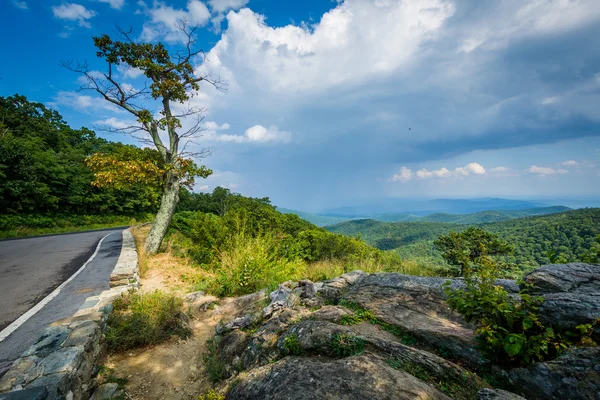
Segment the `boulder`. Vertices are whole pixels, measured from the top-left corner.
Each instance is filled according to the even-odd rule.
[[[578,325],[589,323],[600,319],[600,264],[569,263],[571,264],[553,264],[544,266],[537,269],[525,276],[525,281],[533,285],[533,293],[540,295],[545,299],[540,308],[541,320],[547,325],[559,326],[565,329],[572,329]],[[596,326],[594,339],[600,340],[600,326]]]
[[[499,389],[491,389],[485,388],[479,391],[477,399],[480,400],[527,400],[519,395],[503,390]]]
[[[246,399],[279,400],[329,399],[352,400],[377,399],[381,400],[424,399],[451,399],[447,395],[423,382],[406,372],[389,367],[382,358],[370,354],[336,360],[324,360],[295,357],[287,357],[274,364],[255,369],[242,377],[227,395],[226,399],[242,400]]]
[[[555,360],[537,363],[527,368],[518,368],[510,370],[509,375],[513,391],[520,393],[529,400],[542,400],[549,399],[564,400],[569,399],[596,400],[600,399],[600,347],[587,347],[569,350]]]

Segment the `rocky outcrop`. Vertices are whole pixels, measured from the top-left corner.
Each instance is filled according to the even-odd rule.
[[[476,348],[474,327],[448,308],[442,286],[448,279],[410,276],[394,273],[371,274],[355,271],[321,283],[303,282],[286,282],[269,296],[270,304],[262,309],[258,302],[251,303],[230,321],[223,321],[215,339],[210,360],[216,360],[225,381],[218,386],[228,399],[302,399],[307,398],[372,399],[504,399],[508,400],[537,399],[587,399],[600,400],[600,349],[596,347],[573,349],[554,360],[505,371],[489,364]],[[568,264],[542,267],[527,276],[527,280],[534,285],[534,293],[544,296],[543,318],[549,320],[564,315],[566,323],[589,323],[600,317],[594,302],[598,292],[599,265]],[[477,375],[482,371],[500,376],[511,392],[493,388]],[[514,281],[500,280],[499,284],[515,295],[520,289]],[[461,279],[453,279],[450,286],[457,288],[465,286]],[[583,306],[568,302],[564,299],[578,299]]]
[[[547,325],[553,325],[568,329],[572,328],[580,324],[585,324],[600,318],[600,264],[569,263],[571,264],[553,264],[544,266],[537,269],[525,276],[525,281],[533,285],[534,293],[540,295],[544,298],[544,302],[540,308],[542,319]],[[595,328],[595,339],[600,342],[600,324]]]

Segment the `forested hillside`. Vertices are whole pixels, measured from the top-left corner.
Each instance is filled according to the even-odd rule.
[[[507,261],[513,262],[525,269],[549,263],[553,260],[568,261],[580,261],[596,242],[596,238],[600,231],[600,208],[590,208],[540,216],[520,218],[506,221],[486,224],[470,224],[479,226],[488,231],[495,233],[515,247],[514,254],[507,257]],[[433,240],[445,233],[462,230],[471,225],[436,222],[422,222],[388,223],[371,220],[347,221],[327,228],[331,231],[352,236],[360,235],[365,241],[381,249],[393,249],[405,259],[413,259],[433,266],[443,261],[433,246]]]
[[[74,223],[78,222],[74,216],[89,215],[82,223],[97,221],[107,221],[109,215],[131,216],[154,212],[160,199],[160,189],[151,185],[135,185],[121,190],[95,187],[92,183],[95,177],[85,163],[86,157],[96,153],[119,154],[121,158],[152,160],[156,155],[153,151],[119,143],[110,142],[97,136],[94,132],[86,128],[76,129],[69,126],[58,112],[47,108],[41,103],[29,102],[25,97],[16,95],[9,97],[0,97],[0,231],[16,226],[47,226],[65,218]]]

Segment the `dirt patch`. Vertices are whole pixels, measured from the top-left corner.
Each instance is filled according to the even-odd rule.
[[[202,355],[206,350],[206,341],[214,336],[215,327],[224,314],[216,313],[212,310],[203,311],[196,309],[191,320],[194,336],[186,340],[172,340],[162,344],[146,348],[132,350],[117,354],[108,355],[104,365],[112,369],[115,377],[128,379],[125,389],[130,399],[138,400],[171,399],[177,400],[194,399],[210,390],[211,383],[203,369]],[[199,300],[205,299],[208,303],[215,298],[208,296]]]

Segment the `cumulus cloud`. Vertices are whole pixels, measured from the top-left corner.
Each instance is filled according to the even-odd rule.
[[[564,174],[568,173],[568,171],[564,169],[556,169],[549,167],[539,167],[535,165],[533,165],[527,170],[531,173],[540,175],[544,176],[558,174]]]
[[[175,8],[162,2],[155,2],[153,8],[147,8],[143,2],[144,12],[148,14],[150,18],[150,22],[145,23],[142,30],[142,40],[151,41],[158,39],[163,39],[169,42],[186,42],[187,38],[179,28],[180,24],[185,21],[189,26],[202,26],[206,24],[210,18],[211,14],[205,4],[198,0],[189,0],[187,4],[187,10]]]
[[[404,166],[389,180],[393,182],[406,182],[410,180],[414,177],[418,179],[445,178],[453,178],[468,176],[472,174],[477,175],[482,175],[486,173],[485,167],[477,163],[470,163],[463,167],[458,167],[453,170],[450,170],[444,167],[436,170],[430,170],[423,168],[419,170],[415,173],[410,169]]]
[[[95,16],[97,12],[90,10],[79,4],[73,3],[64,3],[64,4],[57,6],[52,7],[52,10],[55,17],[60,19],[72,21],[78,21],[79,25],[90,29],[91,25],[88,20]]]
[[[103,3],[108,3],[111,8],[119,10],[124,6],[125,2],[125,0],[98,0]]]
[[[276,125],[272,125],[268,128],[261,125],[256,125],[247,129],[243,135],[217,135],[216,140],[223,142],[231,142],[242,143],[247,142],[262,143],[266,143],[270,142],[275,143],[279,142],[282,143],[286,143],[290,141],[292,136],[290,132],[280,130]]]
[[[28,8],[28,4],[24,1],[13,0],[12,2],[15,7],[25,10],[29,9]]]
[[[561,163],[561,165],[568,166],[576,166],[580,164],[577,161],[573,160],[568,160],[570,161],[565,161]]]
[[[245,6],[250,0],[209,0],[208,2],[213,12],[219,12],[221,13],[230,10],[236,10],[241,8]]]
[[[413,171],[410,169],[404,166],[402,166],[399,171],[398,173],[394,174],[392,178],[391,179],[392,182],[406,182],[412,179],[413,175]]]
[[[64,106],[83,112],[89,113],[90,111],[103,110],[111,111],[117,113],[122,112],[114,105],[94,97],[86,95],[81,95],[77,92],[67,91],[59,91],[54,97],[52,101],[47,103],[50,107],[57,108]]]
[[[106,127],[114,129],[123,129],[140,125],[135,122],[119,119],[111,117],[106,119],[102,120],[95,121],[94,124],[100,127]]]

